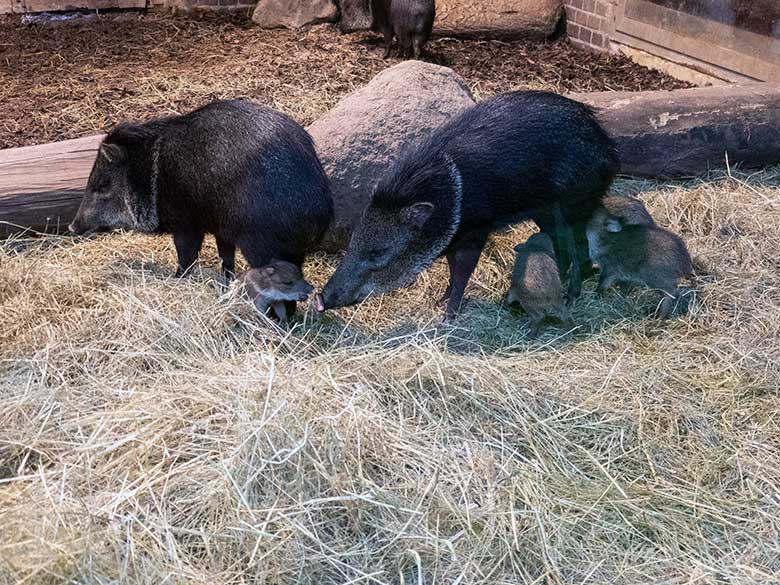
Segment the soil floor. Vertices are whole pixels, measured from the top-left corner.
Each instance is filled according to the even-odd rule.
[[[39,21],[22,25],[17,18],[0,20],[0,149],[96,134],[123,120],[140,120],[187,111],[218,98],[249,97],[288,113],[302,124],[308,124],[342,98],[398,59],[383,60],[379,35],[370,32],[342,35],[329,24],[300,31],[262,30],[252,25],[246,14],[171,17],[157,14],[119,13],[100,16],[84,15],[65,21]],[[540,88],[563,92],[578,91],[674,89],[687,84],[638,65],[621,56],[600,55],[578,49],[565,40],[542,42],[457,39],[439,36],[430,42],[428,60],[451,67],[466,79],[478,99],[511,89]]]

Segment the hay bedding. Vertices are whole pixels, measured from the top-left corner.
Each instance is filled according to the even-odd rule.
[[[776,422],[780,405],[780,168],[760,173],[673,184],[621,180],[614,191],[641,195],[657,219],[687,239],[699,271],[698,296],[691,314],[662,326],[643,317],[653,304],[643,295],[595,297],[592,281],[574,310],[579,329],[567,335],[551,330],[535,343],[527,339],[523,320],[502,305],[512,263],[511,244],[524,237],[523,229],[494,239],[468,291],[470,302],[454,327],[438,325],[447,267],[439,262],[411,288],[321,318],[305,310],[290,332],[258,319],[248,305],[216,288],[217,254],[210,242],[196,277],[177,281],[171,238],[116,233],[87,240],[54,237],[0,243],[0,582],[49,583],[480,583],[775,584],[780,573],[780,433]],[[336,258],[315,255],[304,270],[320,286],[335,267]]]
[[[579,329],[569,334],[551,330],[538,341],[528,341],[523,319],[502,306],[512,262],[511,245],[525,236],[523,228],[493,239],[468,290],[470,302],[454,327],[438,325],[447,267],[439,262],[410,288],[320,318],[306,310],[289,332],[258,319],[249,306],[216,287],[217,255],[210,241],[195,277],[177,281],[171,238],[119,233],[86,240],[63,237],[2,241],[0,250],[0,583],[317,583],[495,583],[776,584],[780,568],[780,437],[776,419],[780,406],[780,167],[752,175],[716,176],[686,183],[618,182],[614,191],[642,196],[659,223],[681,234],[689,244],[700,274],[692,313],[662,326],[643,317],[653,304],[644,295],[595,297],[591,282],[575,308]],[[240,83],[267,82],[250,76],[198,84],[210,60],[188,78],[192,60],[169,58],[165,76],[162,55],[178,42],[173,34],[167,49],[139,41],[137,53],[161,59],[136,79],[127,74],[133,53],[89,82],[107,87],[155,87],[160,90],[98,99],[94,91],[52,93],[56,84],[40,83],[41,118],[19,116],[20,99],[1,124],[28,124],[18,137],[53,138],[74,122],[74,131],[98,131],[125,110],[136,116],[188,108],[224,92],[255,94]],[[303,84],[267,88],[268,101],[308,120],[369,73],[345,57],[338,80],[323,75],[316,99]],[[320,286],[335,267],[336,258],[315,255],[305,266],[307,276]],[[212,24],[160,19],[190,35]],[[73,66],[51,54],[64,79],[74,79]],[[259,35],[223,22],[219,35]],[[41,74],[34,68],[27,76],[13,75],[14,87]],[[95,51],[113,52],[107,31]],[[272,46],[267,53],[282,61],[291,55]],[[187,41],[180,49],[196,53],[198,44]],[[55,69],[41,79],[59,79]]]
[[[341,36],[330,26],[319,26],[306,31],[261,31],[245,18],[208,15],[198,18],[175,18],[152,15],[125,15],[82,19],[56,24],[19,25],[9,18],[0,23],[0,149],[101,133],[117,122],[185,112],[217,98],[249,97],[288,113],[305,126],[347,94],[397,60],[383,61],[378,35],[366,33]],[[601,56],[575,49],[566,41],[547,43],[472,41],[438,38],[430,44],[433,61],[452,67],[467,80],[478,98],[514,88],[544,88],[565,91],[670,89],[686,85],[660,73],[643,68],[622,57]]]

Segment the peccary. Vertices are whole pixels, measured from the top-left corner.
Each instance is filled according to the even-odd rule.
[[[149,233],[172,233],[178,259],[178,275],[186,272],[196,260],[205,234],[214,233],[225,276],[230,278],[234,270],[235,249],[239,248],[251,267],[264,266],[274,257],[301,266],[305,256],[317,243],[332,219],[333,207],[328,180],[318,159],[311,139],[304,129],[287,116],[257,104],[237,100],[214,102],[185,115],[159,119],[143,124],[122,124],[111,130],[101,144],[77,215],[69,227],[76,234],[106,229],[127,228]]]
[[[420,58],[425,44],[431,35],[435,14],[435,0],[371,0],[371,6],[374,28],[378,28],[383,33],[386,50],[383,58],[389,57],[391,52],[393,37],[397,38],[399,52],[402,57],[413,55],[416,60]]]
[[[547,234],[538,233],[531,236],[525,243],[515,246],[516,256],[512,277],[512,281],[507,300],[510,305],[518,304],[528,313],[531,337],[536,337],[547,314],[554,315],[567,329],[574,326],[569,310],[565,305],[562,298],[562,288],[552,240]]]
[[[244,272],[239,277],[239,282],[261,314],[266,314],[270,307],[281,322],[286,324],[288,316],[286,309],[285,302],[305,301],[314,288],[305,280],[299,267],[289,262],[273,260],[268,264],[259,268],[254,268]]]
[[[661,292],[661,300],[658,310],[658,317],[665,320],[671,315],[676,300],[680,295],[678,279],[692,275],[693,271],[691,259],[684,242],[675,234],[646,221],[650,216],[643,204],[635,198],[605,198],[606,205],[596,210],[588,224],[587,233],[591,258],[600,268],[598,291],[602,295],[613,283],[637,284],[657,289]]]
[[[318,306],[327,309],[355,303],[372,293],[384,292],[409,284],[441,254],[447,257],[450,273],[446,319],[457,313],[466,287],[490,232],[530,218],[546,233],[557,236],[556,256],[563,275],[571,268],[569,298],[576,298],[580,290],[579,274],[580,260],[587,261],[585,229],[588,220],[608,188],[619,166],[614,145],[587,106],[549,92],[520,91],[507,93],[479,103],[433,132],[427,140],[403,157],[381,178],[359,223],[352,234],[347,253],[324,288]],[[578,234],[583,243],[580,256],[574,248]]]

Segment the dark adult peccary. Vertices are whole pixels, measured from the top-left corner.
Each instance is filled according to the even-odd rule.
[[[239,248],[251,267],[266,265],[272,258],[288,261],[300,267],[307,252],[314,247],[331,221],[333,213],[329,183],[315,152],[310,135],[289,117],[263,106],[245,101],[217,101],[185,115],[160,119],[142,124],[122,124],[110,131],[101,145],[76,217],[69,227],[76,234],[105,229],[128,228],[149,233],[172,233],[181,275],[196,261],[205,233],[214,233],[224,272],[229,278],[234,270],[235,249]]]
[[[582,104],[549,92],[510,92],[477,104],[434,132],[425,142],[405,156],[381,179],[360,222],[353,233],[346,255],[324,288],[318,307],[333,308],[355,303],[372,293],[383,292],[409,284],[440,255],[446,254],[450,269],[447,318],[457,313],[466,286],[491,231],[532,218],[546,234],[554,234],[559,242],[555,253],[564,276],[571,263],[569,295],[572,300],[580,293],[579,262],[587,260],[585,229],[587,222],[611,183],[619,165],[614,145],[596,120],[591,110]],[[582,242],[579,256],[574,249],[578,233]]]
[[[528,314],[531,336],[536,338],[546,316],[551,315],[558,319],[565,328],[573,328],[573,323],[570,313],[563,300],[561,283],[552,240],[547,234],[538,233],[531,236],[526,242],[515,247],[516,255],[511,284],[508,294],[507,300],[510,305],[519,304]]]
[[[693,269],[691,259],[684,242],[675,234],[646,221],[649,214],[642,203],[636,199],[611,197],[604,199],[604,206],[597,209],[589,223],[587,232],[591,258],[599,266],[600,274],[598,293],[602,293],[614,283],[636,284],[658,289],[662,294],[657,316],[661,319],[666,319],[671,315],[676,300],[680,295],[678,280],[692,275]]]
[[[281,322],[286,324],[288,316],[286,309],[285,302],[305,301],[313,291],[313,287],[305,280],[299,267],[289,262],[273,260],[264,267],[250,269],[239,276],[239,282],[258,310],[262,314],[266,314],[270,307]]]
[[[384,58],[388,58],[391,52],[393,37],[397,38],[399,52],[402,57],[412,55],[416,58],[420,58],[425,44],[430,37],[435,17],[435,0],[371,0],[371,6],[374,27],[382,31],[386,48]]]

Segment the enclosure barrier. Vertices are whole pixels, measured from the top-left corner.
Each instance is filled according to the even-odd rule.
[[[599,108],[598,115],[618,144],[624,174],[655,178],[666,178],[697,175],[712,169],[730,166],[757,167],[780,163],[780,86],[757,84],[741,87],[718,87],[632,93],[609,92],[578,94],[570,96]],[[68,141],[0,151],[0,238],[27,230],[42,232],[61,232],[66,230],[77,209],[102,136],[92,136]]]

